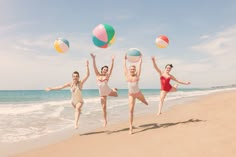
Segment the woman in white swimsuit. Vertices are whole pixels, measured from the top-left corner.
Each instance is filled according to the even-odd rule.
[[[56,90],[60,90],[69,87],[71,88],[71,92],[72,96],[71,101],[72,105],[75,109],[75,129],[79,128],[78,127],[78,123],[81,111],[81,109],[83,105],[84,101],[83,102],[82,91],[83,85],[88,78],[90,74],[89,68],[88,61],[86,61],[86,65],[87,69],[86,76],[81,80],[80,81],[79,77],[80,79],[79,74],[77,71],[73,72],[72,77],[73,81],[65,84],[61,86],[56,87],[52,87],[46,88],[46,91]]]
[[[118,96],[116,88],[112,89],[108,86],[108,82],[112,72],[114,64],[114,57],[112,57],[112,63],[110,67],[110,69],[108,72],[108,66],[104,66],[101,68],[101,72],[98,71],[96,64],[95,55],[91,53],[91,56],[93,60],[93,65],[97,81],[97,82],[99,89],[100,99],[103,111],[104,123],[104,127],[106,127],[107,123],[107,114],[106,110],[107,102],[107,96],[112,96],[116,97]]]
[[[124,63],[124,72],[126,79],[128,83],[128,87],[129,103],[129,109],[130,107],[129,114],[130,124],[129,129],[129,133],[132,134],[133,132],[133,117],[134,109],[136,98],[146,105],[148,105],[148,104],[144,96],[140,90],[138,85],[141,72],[142,57],[140,60],[139,65],[139,67],[137,71],[136,72],[136,67],[135,65],[131,65],[128,71],[126,64],[127,56],[125,56]]]

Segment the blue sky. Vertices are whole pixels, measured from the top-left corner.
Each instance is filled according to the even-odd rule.
[[[60,0],[54,1],[40,0],[0,0],[0,39],[1,43],[0,52],[0,69],[1,75],[0,86],[0,90],[9,89],[43,89],[49,86],[55,86],[63,84],[71,80],[71,73],[77,69],[82,77],[85,73],[85,61],[88,59],[90,63],[91,76],[85,84],[85,88],[97,88],[95,76],[92,67],[90,53],[95,53],[97,57],[97,61],[99,69],[103,65],[110,65],[112,55],[115,55],[115,65],[112,76],[109,83],[111,87],[127,88],[123,72],[123,60],[125,52],[130,48],[139,48],[143,54],[143,59],[142,74],[140,82],[140,88],[160,88],[159,77],[153,68],[151,61],[151,56],[156,56],[158,65],[162,70],[167,63],[172,63],[174,67],[171,73],[177,78],[184,81],[190,81],[192,84],[188,86],[181,85],[180,87],[209,87],[219,85],[235,84],[236,76],[236,70],[232,70],[236,67],[236,57],[235,52],[236,46],[236,23],[235,19],[236,11],[236,1],[232,0],[222,0],[208,1],[200,0],[166,1],[152,0],[148,1],[140,0],[118,0],[120,1],[105,0],[95,1],[91,0],[83,1],[79,0],[69,1]],[[92,42],[92,31],[99,23],[104,23],[112,25],[115,29],[116,33],[116,41],[112,46],[106,49],[101,49],[94,46]],[[70,50],[64,54],[60,54],[55,51],[53,47],[54,40],[59,37],[63,37],[69,40],[70,44]],[[169,37],[170,43],[168,47],[164,49],[157,48],[155,44],[155,38],[163,34]]]

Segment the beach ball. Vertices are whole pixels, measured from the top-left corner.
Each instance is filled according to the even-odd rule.
[[[157,47],[160,48],[166,48],[168,46],[169,42],[169,40],[167,36],[162,35],[158,37],[157,37],[155,41]]]
[[[92,39],[95,46],[99,47],[100,48],[106,48],[113,44],[115,39],[115,31],[113,27],[107,24],[100,24],[94,28],[92,33],[93,35]]]
[[[132,63],[138,62],[140,60],[141,56],[142,55],[140,50],[136,48],[130,48],[127,52],[126,54],[127,58],[128,61]]]
[[[64,52],[68,51],[69,47],[69,41],[63,38],[59,38],[55,40],[54,45],[55,50],[60,53],[64,53]]]

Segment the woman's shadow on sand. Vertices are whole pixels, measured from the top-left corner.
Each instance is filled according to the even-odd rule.
[[[188,119],[190,120],[180,122],[172,123],[162,123],[164,124],[153,123],[141,125],[140,124],[139,128],[144,128],[138,131],[132,133],[134,134],[142,132],[149,130],[161,128],[165,128],[181,124],[193,123],[198,122],[203,122],[206,120],[192,119]]]
[[[134,127],[134,129],[141,129],[141,130],[133,132],[133,134],[139,133],[150,130],[155,129],[161,128],[165,128],[177,125],[190,123],[203,122],[207,120],[192,119],[188,119],[190,120],[180,122],[170,123],[166,123],[160,124],[156,123],[152,123],[141,125],[137,126],[139,127]],[[125,128],[121,129],[112,131],[103,131],[93,132],[82,134],[80,135],[85,135],[98,134],[102,133],[111,134],[129,130],[129,128]]]

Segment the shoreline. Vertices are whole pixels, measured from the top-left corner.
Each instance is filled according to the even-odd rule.
[[[43,145],[43,146],[38,145],[30,150],[25,149],[23,154],[22,149],[21,151],[17,153],[11,154],[9,155],[18,156],[24,156],[24,154],[31,154],[35,151],[37,152],[38,151],[46,149],[51,149],[48,147],[52,147],[66,143],[70,141],[76,142],[75,141],[75,139],[80,140],[82,140],[79,138],[85,138],[84,141],[88,136],[89,140],[93,140],[87,135],[94,136],[98,136],[98,137],[95,138],[100,138],[99,136],[113,136],[115,134],[122,134],[122,135],[126,133],[125,137],[128,136],[129,138],[128,131],[128,124],[127,120],[118,122],[112,123],[104,130],[104,128],[93,129],[93,131],[81,133],[81,134],[77,131],[63,138],[57,135],[53,137],[47,137],[51,138],[55,138],[56,140],[57,141],[47,143],[46,141]],[[156,117],[156,115],[152,113],[145,114],[135,115],[134,120],[134,125],[139,127],[135,128],[132,137],[138,134],[145,132],[149,130],[154,130],[159,128],[172,126],[171,124],[165,123],[161,124],[161,125],[153,123],[148,123],[148,121],[156,121],[165,119],[165,115],[166,116],[175,110],[179,108],[182,108],[182,106],[191,106],[200,101],[201,103],[204,99],[208,99],[208,97],[213,97],[216,95],[220,95],[226,93],[235,93],[235,90],[230,91],[226,91],[213,93],[207,95],[197,96],[195,97],[191,100],[187,100],[179,104],[179,103],[169,106],[172,109],[166,109],[161,116]],[[189,119],[183,121],[179,121],[177,124],[173,123],[173,126],[181,124],[183,124],[203,122],[203,120],[196,118]],[[177,117],[175,116],[174,117],[170,117],[166,118],[172,121]],[[30,140],[28,144],[33,143],[35,144],[34,140]],[[59,140],[56,138],[58,137],[62,138]],[[82,155],[86,157],[86,154]],[[35,154],[33,153],[34,155],[31,156],[35,156]],[[79,145],[81,144],[83,143],[79,143]]]

